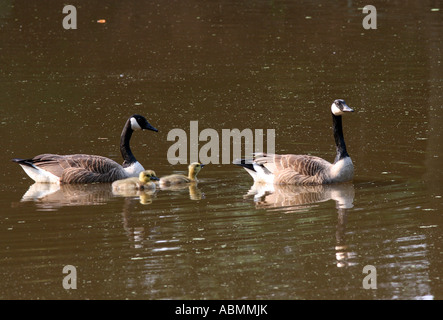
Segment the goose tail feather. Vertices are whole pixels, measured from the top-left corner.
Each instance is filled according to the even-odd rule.
[[[34,168],[36,168],[34,164],[32,163],[32,159],[27,159],[15,158],[10,161],[20,164],[21,165],[22,165]]]
[[[269,170],[262,164],[255,162],[255,160],[247,159],[238,159],[233,162],[233,164],[243,167],[251,176],[254,180],[255,182],[268,183],[272,183],[274,179],[274,174]]]

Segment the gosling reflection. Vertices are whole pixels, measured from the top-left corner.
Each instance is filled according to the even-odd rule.
[[[112,192],[113,196],[117,196],[127,198],[139,199],[140,204],[146,205],[151,204],[156,194],[156,191],[151,189],[152,190],[119,190],[113,189]]]
[[[162,185],[161,190],[166,191],[184,191],[188,190],[189,192],[189,198],[192,200],[200,200],[205,198],[205,196],[203,192],[197,187],[197,183],[193,182],[194,183],[184,184],[180,184],[168,186],[163,186]]]
[[[249,198],[253,197],[256,207],[265,209],[270,211],[299,212],[306,211],[306,209],[318,203],[333,200],[336,202],[337,215],[336,236],[335,257],[337,267],[344,267],[353,265],[352,260],[356,257],[356,253],[351,251],[345,240],[348,209],[352,208],[355,194],[354,185],[350,183],[327,185],[306,186],[288,185],[274,185],[255,183],[244,197]]]

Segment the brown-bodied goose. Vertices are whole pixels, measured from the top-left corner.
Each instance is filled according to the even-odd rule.
[[[352,161],[347,152],[343,134],[342,123],[342,115],[347,112],[354,112],[342,99],[337,99],[332,103],[331,108],[333,123],[333,131],[336,145],[337,153],[335,160],[333,164],[321,158],[307,155],[296,155],[290,154],[282,155],[259,153],[254,155],[253,160],[247,160],[243,159],[233,163],[245,168],[248,173],[252,176],[255,182],[259,182],[275,184],[302,185],[317,185],[343,182],[352,180],[354,169]]]
[[[151,125],[143,116],[135,114],[128,119],[121,134],[120,149],[124,161],[122,165],[108,158],[96,155],[78,154],[68,155],[46,154],[42,154],[29,159],[13,159],[12,161],[18,163],[30,177],[37,182],[44,183],[61,183],[65,184],[78,183],[94,183],[99,182],[104,183],[137,176],[144,170],[143,166],[137,161],[130,148],[130,140],[133,132],[139,130],[151,130],[157,132],[158,130]]]

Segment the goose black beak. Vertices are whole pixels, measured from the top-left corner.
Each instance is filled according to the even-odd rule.
[[[153,131],[158,132],[158,129],[157,129],[148,123],[143,127],[143,130],[149,130]]]
[[[155,176],[151,176],[150,179],[155,181],[159,181],[160,179],[159,178]]]
[[[354,110],[347,105],[346,104],[343,106],[343,110],[341,111],[346,112],[354,112]]]

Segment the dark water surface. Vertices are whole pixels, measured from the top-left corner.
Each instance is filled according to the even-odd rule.
[[[373,3],[378,11],[377,30],[363,29],[362,1],[92,1],[76,4],[78,19],[77,30],[63,30],[63,1],[5,1],[0,1],[0,160],[3,165],[0,174],[0,299],[443,299],[443,176],[442,129],[443,125],[442,10],[436,1],[406,2],[396,1]],[[135,155],[146,168],[154,169],[159,176],[186,170],[186,165],[170,165],[166,155],[173,142],[167,140],[168,131],[177,127],[189,132],[190,121],[198,121],[199,129],[211,128],[221,133],[222,129],[275,129],[276,152],[311,154],[333,161],[335,150],[329,108],[335,98],[343,98],[356,112],[344,118],[345,139],[355,166],[355,181],[344,185],[309,188],[280,188],[260,199],[249,192],[253,181],[243,169],[230,164],[209,164],[202,170],[197,188],[158,191],[155,195],[114,196],[109,185],[67,186],[36,195],[32,180],[9,159],[30,157],[43,153],[82,153],[103,155],[121,162],[118,146],[122,126],[132,113],[144,114],[160,132],[136,132],[131,143]],[[65,265],[77,267],[77,289],[65,290],[62,285]],[[363,289],[364,266],[373,265],[377,273],[377,289]]]

